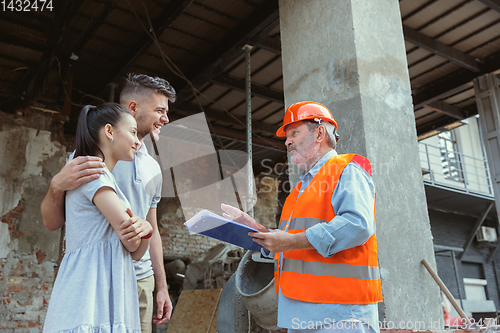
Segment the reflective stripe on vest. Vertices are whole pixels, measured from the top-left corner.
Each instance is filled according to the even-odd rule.
[[[316,224],[330,222],[321,219],[309,218],[295,217],[290,221],[290,225],[293,225],[293,229],[298,230],[302,230],[304,231]],[[284,227],[288,221],[282,220],[279,225],[279,229],[284,230]],[[291,229],[290,227],[289,230]]]
[[[379,280],[379,267],[361,266],[344,264],[313,262],[298,260],[287,258],[284,262],[282,271],[296,272],[300,273],[318,275],[336,277],[372,280]]]

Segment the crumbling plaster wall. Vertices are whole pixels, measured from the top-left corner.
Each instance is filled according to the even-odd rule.
[[[50,232],[43,227],[40,206],[51,179],[65,163],[65,147],[53,139],[60,139],[62,135],[62,122],[53,115],[26,111],[23,117],[0,113],[2,120],[0,124],[0,287],[2,293],[0,299],[0,332],[41,332],[54,278],[54,271],[59,255],[60,231]]]

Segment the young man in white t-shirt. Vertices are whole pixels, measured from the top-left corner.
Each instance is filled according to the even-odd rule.
[[[163,261],[162,242],[157,223],[156,207],[161,197],[161,170],[157,162],[149,154],[144,144],[138,151],[133,162],[120,161],[112,172],[115,177],[120,188],[130,202],[134,216],[123,224],[127,226],[132,225],[139,219],[147,220],[153,226],[153,233],[150,244],[150,248],[140,261],[134,262],[138,287],[142,333],[151,332],[151,322],[162,324],[169,320],[172,310],[172,305],[169,297]],[[139,140],[143,141],[146,136],[151,135],[157,140],[162,126],[170,121],[167,116],[168,108],[168,102],[174,102],[176,98],[175,90],[166,80],[141,74],[137,75],[130,74],[120,95],[120,103],[128,108],[134,116],[137,122]],[[44,226],[51,231],[61,228],[65,222],[65,209],[64,204],[65,192],[94,179],[104,172],[102,160],[97,157],[87,156],[76,158],[68,162],[51,181],[48,192],[42,203],[41,209]],[[152,316],[153,304],[153,291],[156,286],[156,301],[159,307],[156,315]],[[139,233],[140,237],[147,236]]]

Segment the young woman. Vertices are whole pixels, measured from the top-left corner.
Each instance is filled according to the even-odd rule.
[[[111,172],[118,160],[133,161],[135,153],[139,145],[136,122],[129,110],[119,104],[108,103],[97,106],[86,106],[80,114],[77,128],[75,156],[98,156],[103,159],[105,172],[96,179],[66,193],[66,252],[60,266],[53,289],[43,331],[48,333],[59,332],[83,333],[92,332],[118,332],[141,333],[136,280],[132,260],[140,259],[149,246],[149,238],[152,234],[152,227],[147,221],[129,219],[132,215],[128,201],[118,187]]]

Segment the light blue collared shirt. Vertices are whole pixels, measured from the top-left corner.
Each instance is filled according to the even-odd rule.
[[[306,238],[323,257],[329,257],[340,251],[364,244],[375,231],[375,226],[373,222],[375,193],[374,185],[369,174],[356,163],[351,161],[344,169],[332,196],[331,203],[336,215],[330,222],[317,224],[306,230]],[[356,304],[351,305],[327,303],[312,303],[295,300],[284,296],[280,288],[278,298],[278,326],[283,328],[296,329],[300,327],[308,327],[312,321],[316,327],[330,324],[334,321],[353,319],[368,323],[372,329],[379,332],[378,323],[378,308],[377,304],[362,305]],[[302,181],[299,196],[302,194],[318,171],[328,160],[337,155],[336,151],[332,150],[323,156],[311,170],[303,173],[300,177]],[[283,256],[280,252],[280,266],[282,268]]]

